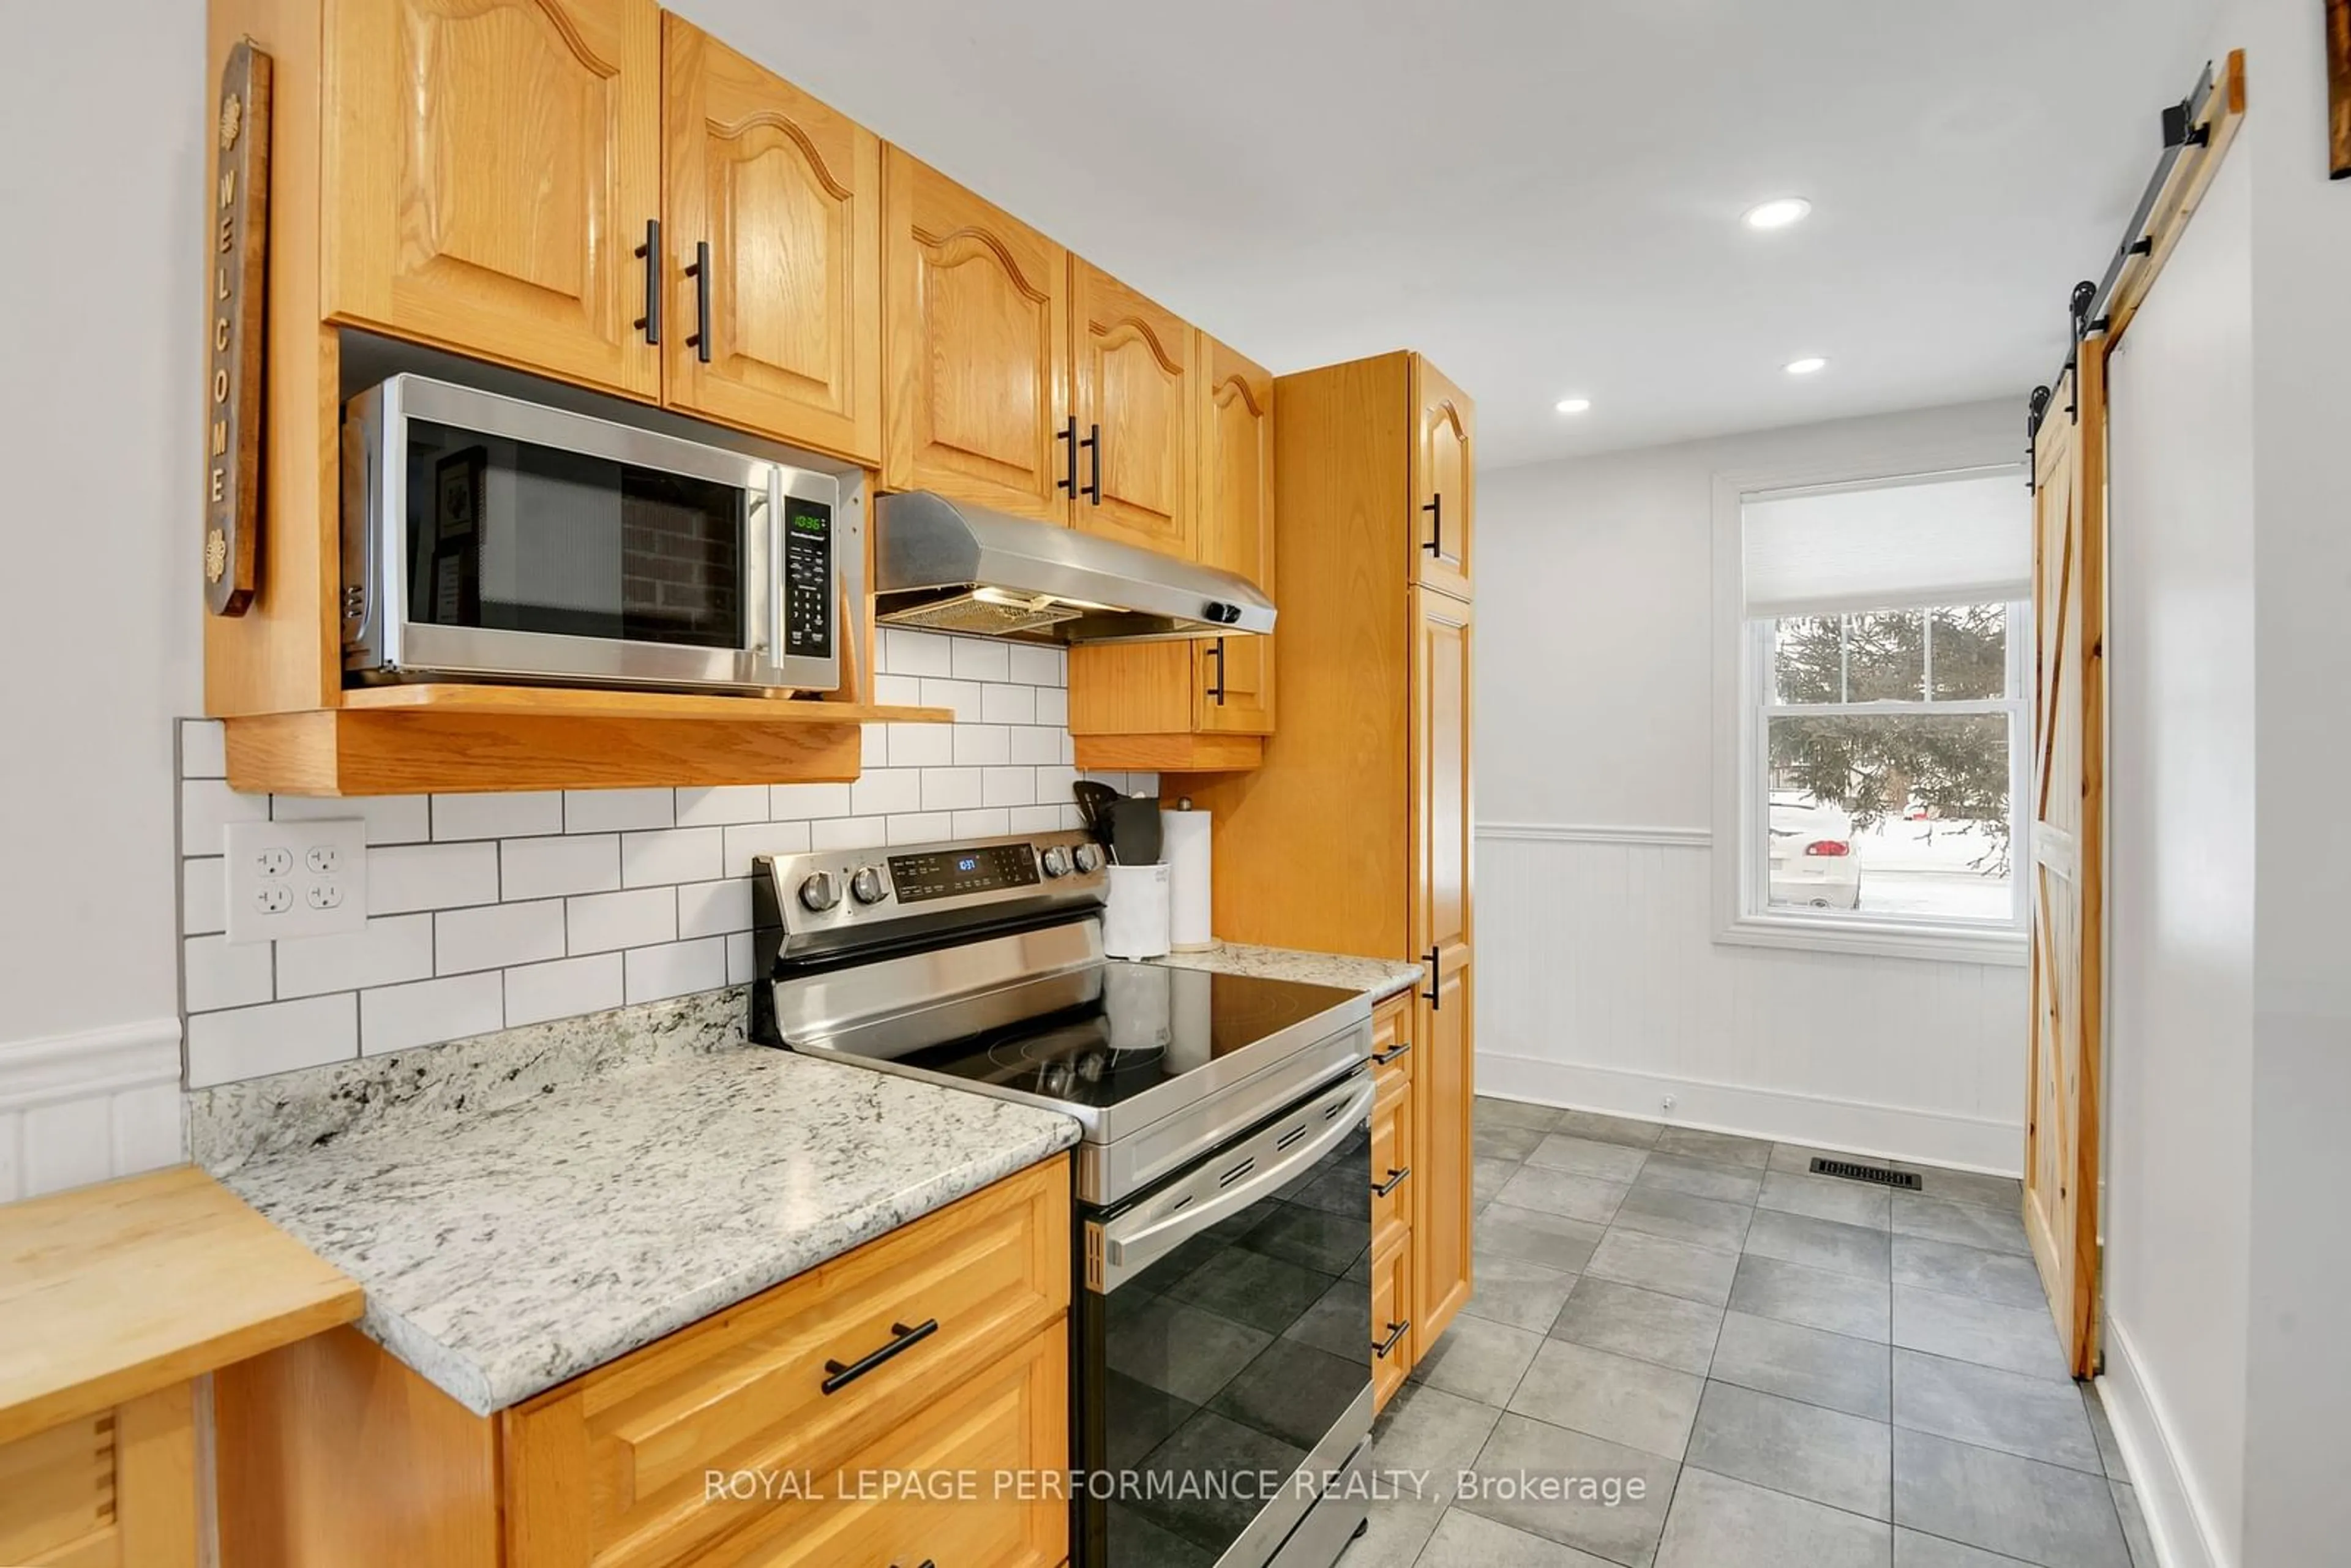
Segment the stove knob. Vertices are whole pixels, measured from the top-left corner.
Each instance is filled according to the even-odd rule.
[[[838,879],[830,872],[817,872],[805,878],[799,889],[799,900],[808,910],[820,913],[831,910],[840,903],[841,893]]]
[[[1102,867],[1102,858],[1100,847],[1092,843],[1082,843],[1075,847],[1073,853],[1074,865],[1077,872],[1082,874],[1092,874]]]
[[[869,905],[881,902],[887,894],[888,890],[878,868],[870,865],[858,868],[851,878],[850,890],[856,903],[862,905]]]
[[[1068,874],[1071,868],[1071,853],[1067,848],[1057,845],[1045,849],[1040,858],[1042,871],[1048,878],[1058,878]]]

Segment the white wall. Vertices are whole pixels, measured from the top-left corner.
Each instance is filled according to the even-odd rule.
[[[1806,426],[1480,475],[1478,732],[1480,1081],[1497,1091],[1654,1117],[1669,1092],[1679,1120],[1879,1153],[2015,1172],[2021,1166],[2026,998],[2022,967],[1733,946],[1714,942],[1709,883],[1715,756],[1712,511],[1718,474],[1919,471],[2022,460],[2022,401],[2019,399]]]
[[[2268,128],[2253,127],[2233,154],[2137,320],[2111,359],[2110,774],[2113,800],[2108,909],[2111,913],[2105,1295],[2110,1333],[2143,1406],[2159,1414],[2171,1450],[2139,1468],[2179,1476],[2202,1534],[2234,1543],[2242,1534],[2254,963],[2255,617],[2250,141]]]
[[[178,1150],[171,719],[196,704],[198,451],[204,133],[204,6],[193,0],[92,0],[73,5],[11,6],[5,33],[10,57],[26,64],[0,99],[0,204],[10,240],[0,247],[0,298],[11,302],[0,379],[0,465],[8,476],[5,609],[0,610],[0,818],[11,830],[0,869],[0,1199],[174,1158]]]

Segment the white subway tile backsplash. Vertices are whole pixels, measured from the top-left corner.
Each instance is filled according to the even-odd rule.
[[[981,770],[968,768],[934,768],[922,770],[921,807],[927,811],[933,811],[976,808],[981,805]]]
[[[1008,644],[998,641],[968,637],[951,638],[952,669],[949,673],[957,679],[985,682],[1003,682],[1008,680]],[[922,674],[943,673],[926,671]]]
[[[1007,767],[986,768],[983,773],[983,804],[992,807],[1025,806],[1035,803],[1037,797],[1036,781],[1038,770],[1031,767]]]
[[[569,953],[577,956],[671,941],[676,939],[676,890],[665,885],[615,893],[587,895],[568,900],[565,912]]]
[[[366,824],[366,841],[369,846],[413,843],[431,838],[429,800],[424,796],[365,797],[304,797],[277,796],[272,799],[271,815],[278,821],[361,819]]]
[[[1066,684],[1065,655],[1061,650],[1024,643],[1008,643],[1008,673],[1004,678],[1019,684],[1036,686],[1061,686]]]
[[[882,629],[880,668],[893,674],[916,676],[945,676],[952,674],[954,658],[951,640],[945,635],[908,628],[891,627]]]
[[[610,1009],[623,1005],[623,967],[621,955],[615,952],[507,968],[502,972],[505,988],[505,1026],[509,1028]]]
[[[676,791],[669,787],[591,790],[568,790],[564,792],[564,830],[567,833],[606,832],[668,827],[674,825]]]
[[[831,851],[879,847],[886,842],[886,819],[882,817],[847,817],[816,821],[810,824],[810,850]]]
[[[755,857],[761,855],[784,855],[803,852],[810,848],[810,823],[796,821],[736,826],[726,829],[724,871],[730,878],[749,875]]]
[[[944,726],[953,739],[953,763],[958,767],[1006,765],[1010,759],[1011,730],[1000,724]]]
[[[921,683],[921,703],[926,706],[947,708],[953,712],[956,722],[977,722],[981,720],[981,687],[977,683],[925,677]]]
[[[675,791],[675,824],[680,827],[696,827],[766,821],[769,816],[770,787],[763,785],[742,785],[705,788],[681,788]]]
[[[180,777],[183,779],[225,779],[225,725],[217,719],[190,719],[182,721],[179,727],[180,747]]]
[[[182,863],[182,907],[181,930],[186,935],[196,935],[222,932],[225,926],[225,860],[217,856],[184,860]],[[371,876],[371,898],[374,897]]]
[[[535,903],[500,904],[440,912],[434,915],[435,936],[435,973],[445,975],[503,967],[562,956],[565,952],[564,901],[552,899]]]
[[[372,918],[359,931],[277,941],[277,994],[281,999],[382,986],[427,977],[434,973],[434,915],[428,913]]]
[[[499,971],[485,972],[363,990],[360,998],[361,1054],[377,1055],[493,1031],[504,1027],[504,981]]]
[[[358,1055],[357,997],[350,992],[192,1016],[188,1020],[186,1040],[188,1085],[194,1088],[353,1059]]]
[[[929,724],[893,724],[886,726],[892,766],[902,768],[946,765],[953,761],[958,733],[968,727]]]
[[[753,883],[748,878],[733,878],[721,882],[684,885],[676,889],[678,938],[688,939],[748,931],[753,925]]]
[[[616,890],[621,886],[621,839],[612,833],[505,840],[499,846],[501,895],[507,901],[515,902]]]
[[[500,894],[498,842],[490,841],[393,846],[371,851],[368,857],[368,900],[371,914],[387,915],[497,902]]]
[[[726,984],[726,941],[720,936],[632,949],[624,954],[624,994],[626,1002],[634,1004],[719,988]]]
[[[799,821],[849,814],[852,810],[852,785],[841,783],[777,785],[770,788],[768,816],[776,821]]]
[[[558,833],[563,829],[563,800],[560,791],[519,792],[436,795],[431,797],[431,837],[436,840],[486,839]]]
[[[922,775],[920,769],[893,768],[863,774],[851,788],[851,813],[859,816],[876,816],[921,809]]]
[[[224,935],[189,936],[183,945],[186,1009],[191,1012],[214,1010],[270,1000],[274,995],[272,944],[230,945]]]
[[[886,841],[890,846],[925,842],[952,837],[952,815],[942,811],[890,816],[885,821]]]
[[[416,1046],[751,980],[754,857],[1053,830],[1076,824],[1063,650],[892,628],[878,637],[877,701],[949,709],[956,724],[864,726],[856,782],[526,792],[345,800],[236,795],[225,786],[222,727],[211,720],[180,725],[182,913],[191,1082],[206,1083]],[[284,820],[358,817],[369,822],[371,925],[357,934],[230,948],[219,936],[225,919],[223,825],[273,813]],[[124,1103],[114,1138],[176,1148],[176,1115]],[[1156,789],[1150,775],[1111,776],[1120,789]],[[0,1113],[0,1142],[26,1113]],[[155,1103],[177,1110],[168,1084]]]
[[[1028,725],[1035,722],[1037,690],[1025,685],[991,685],[982,687],[980,717],[985,724]]]
[[[220,855],[225,851],[225,829],[228,822],[268,820],[270,797],[234,793],[224,779],[184,780],[181,785],[181,852],[185,855]]]
[[[1004,836],[1015,831],[1009,826],[1008,811],[1001,809],[977,809],[954,812],[952,817],[951,836],[957,839]]]
[[[622,884],[631,888],[713,879],[724,874],[724,830],[713,827],[630,833],[623,836],[621,848]]]

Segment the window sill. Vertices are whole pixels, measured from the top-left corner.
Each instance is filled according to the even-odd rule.
[[[2025,965],[2029,952],[2026,934],[2011,929],[1972,929],[1888,922],[1830,920],[1817,917],[1748,915],[1719,927],[1714,936],[1718,943],[1932,961],[2019,967]]]

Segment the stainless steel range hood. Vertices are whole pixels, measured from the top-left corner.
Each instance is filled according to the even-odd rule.
[[[925,491],[881,497],[875,517],[877,618],[883,622],[1050,643],[1105,643],[1201,638],[1270,632],[1276,607],[1259,589],[1239,576],[1060,527],[1027,520]]]

